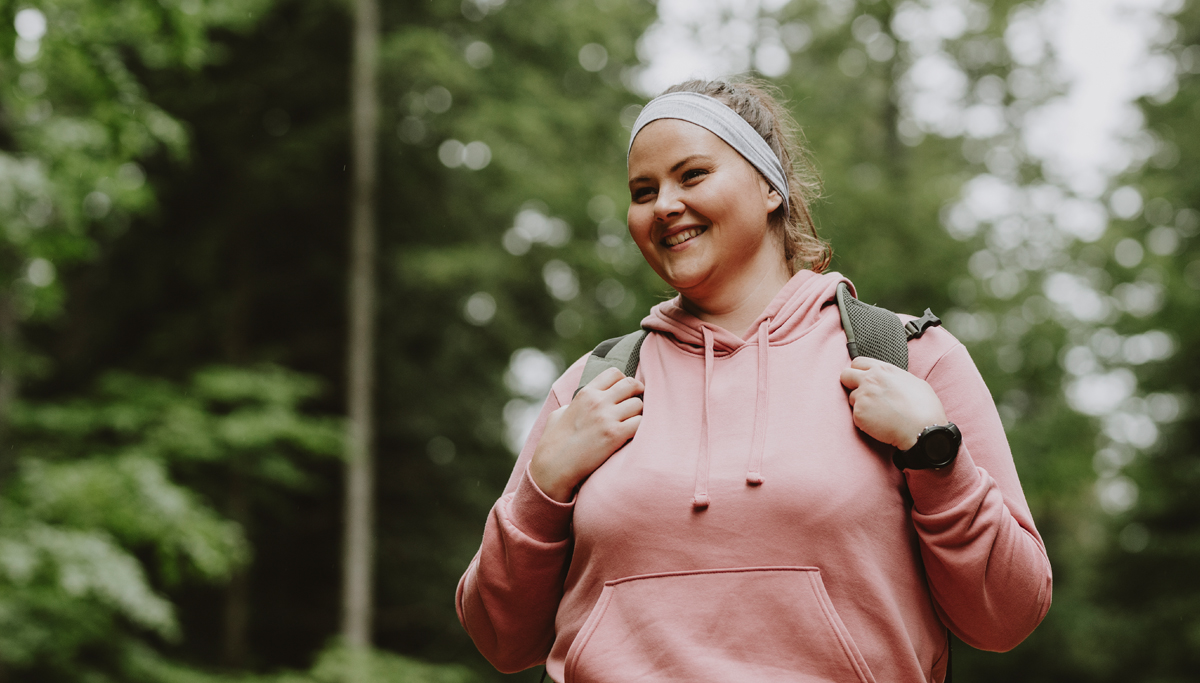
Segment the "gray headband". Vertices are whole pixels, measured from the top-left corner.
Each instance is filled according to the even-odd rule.
[[[736,112],[715,98],[694,92],[676,92],[662,95],[652,100],[642,109],[633,126],[629,144],[630,151],[637,135],[647,124],[660,119],[678,119],[698,125],[712,132],[728,144],[758,170],[771,186],[782,196],[785,212],[790,214],[789,187],[786,173],[776,155],[760,134]]]

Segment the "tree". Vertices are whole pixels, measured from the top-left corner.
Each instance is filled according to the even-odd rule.
[[[374,547],[374,469],[372,451],[374,432],[374,383],[376,368],[374,360],[376,263],[375,233],[378,121],[377,67],[378,55],[379,9],[377,0],[356,0],[354,7],[354,24],[351,101],[353,173],[350,214],[351,236],[348,296],[347,389],[348,414],[343,596],[343,635],[350,648],[367,648],[371,641]]]
[[[555,299],[536,278],[546,263],[580,256],[598,269],[587,287],[622,275],[596,256],[589,226],[576,244],[563,244],[562,217],[590,226],[586,207],[597,192],[593,158],[618,170],[603,181],[619,190],[623,131],[615,114],[634,100],[620,83],[621,71],[633,62],[633,39],[652,11],[647,4],[542,8],[515,2],[501,6],[449,3],[385,8],[384,23],[380,217],[381,309],[379,418],[381,459],[379,643],[435,660],[477,658],[456,620],[448,596],[474,548],[483,518],[510,467],[499,416],[510,396],[501,378],[513,351],[554,340]],[[69,314],[61,325],[36,326],[32,336],[54,356],[54,372],[33,388],[44,395],[71,395],[102,367],[178,376],[206,359],[268,360],[321,373],[332,384],[341,383],[345,307],[342,225],[348,200],[346,90],[348,16],[341,4],[280,2],[247,34],[219,31],[211,35],[228,59],[197,72],[147,73],[147,91],[166,111],[189,124],[195,153],[187,166],[152,157],[144,166],[156,185],[160,209],[99,249],[95,262],[67,272]],[[306,468],[314,487],[282,494],[250,479],[250,539],[257,552],[249,571],[248,664],[251,668],[303,667],[337,629],[336,530],[328,526],[343,501],[320,485],[337,475],[316,461]],[[220,604],[196,588],[176,593],[186,640],[172,649],[191,662],[216,662],[221,645]],[[585,296],[575,296],[577,309],[614,333],[637,320],[632,308],[618,317]],[[519,255],[505,249],[502,237],[518,216],[533,242]],[[605,43],[605,67],[591,72],[579,61],[582,46]],[[481,292],[500,304],[488,320],[463,305]],[[314,409],[333,413],[342,407],[327,398]],[[190,485],[208,491],[214,483],[197,477]],[[573,341],[581,349],[590,343],[582,332]]]
[[[1142,506],[1099,521],[1093,465],[1108,419],[1080,415],[1066,399],[1078,348],[1154,347],[1162,331],[1188,349],[1193,302],[1185,208],[1196,208],[1190,132],[1194,77],[1169,105],[1146,105],[1159,139],[1172,141],[1181,159],[1173,169],[1131,170],[1123,180],[1143,201],[1142,212],[1089,242],[1058,225],[1058,206],[1115,215],[1112,193],[1083,197],[1025,151],[1016,122],[1055,93],[1046,62],[1013,53],[1004,37],[1021,32],[1038,6],[1014,3],[797,2],[775,9],[731,10],[723,29],[705,36],[730,39],[740,65],[776,78],[808,135],[827,187],[816,217],[835,248],[834,267],[854,279],[864,298],[907,313],[932,307],[969,346],[1000,404],[1031,504],[1056,568],[1056,603],[1045,625],[1016,652],[999,657],[962,650],[955,667],[978,680],[1082,680],[1127,672],[1115,663],[1160,653],[1164,678],[1190,664],[1185,636],[1167,627],[1183,608],[1151,590],[1162,585],[1187,598],[1186,579],[1159,561],[1189,562],[1190,413],[1182,397],[1196,391],[1184,357],[1101,367],[1129,372],[1150,392],[1129,405],[1178,407],[1182,422],[1159,422],[1162,457],[1139,457],[1116,473],[1138,486]],[[215,5],[131,2],[105,12],[84,3],[75,34],[63,4],[41,3],[46,32],[23,19],[21,43],[5,21],[6,54],[39,55],[23,64],[3,56],[0,201],[12,294],[0,394],[16,416],[27,399],[61,407],[82,396],[99,412],[135,401],[91,389],[112,369],[165,378],[180,402],[195,370],[219,361],[246,368],[265,361],[315,374],[331,387],[348,384],[351,349],[346,336],[346,208],[352,204],[347,93],[352,15],[342,3],[280,0],[242,17],[244,2],[220,16]],[[602,339],[631,331],[650,304],[672,295],[642,263],[623,227],[625,127],[646,97],[640,60],[665,34],[638,42],[655,9],[641,0],[566,0],[556,3],[435,0],[380,8],[377,275],[377,404],[362,412],[378,424],[376,641],[381,647],[436,661],[461,661],[493,678],[456,622],[449,596],[476,546],[485,515],[507,477],[521,416],[544,396],[545,380]],[[292,668],[298,680],[326,680],[347,655],[336,649],[308,668],[338,626],[338,539],[340,462],[289,455],[301,486],[270,478],[241,458],[172,459],[158,469],[173,491],[196,502],[187,529],[231,529],[216,508],[235,509],[254,559],[227,595],[232,620],[222,627],[222,587],[162,582],[156,562],[142,563],[146,603],[171,606],[184,640],[170,645],[136,627],[121,632],[146,679],[183,680],[222,658],[244,671]],[[1150,265],[1163,277],[1161,312],[1084,322],[1051,295],[1050,282],[1110,283],[1099,298],[1148,291]],[[83,531],[113,535],[112,554],[141,562],[156,542],[120,538],[104,524]],[[34,509],[23,464],[2,494],[10,509]],[[92,625],[127,608],[67,601]],[[346,413],[338,398],[314,396],[297,415]],[[1116,249],[1135,239],[1146,260],[1135,270],[1116,263]],[[46,441],[60,450],[106,441],[92,433]],[[61,461],[113,474],[83,447]],[[1138,576],[1156,577],[1134,600],[1118,591]],[[991,215],[977,201],[990,191],[1008,199]],[[216,421],[230,406],[214,399],[197,410]],[[1087,661],[1100,638],[1114,658]],[[1047,197],[1051,210],[1008,211]],[[67,147],[61,131],[92,131]],[[925,96],[945,96],[947,109],[928,108]],[[1152,624],[1141,641],[1127,624]],[[96,672],[134,671],[105,663]]]

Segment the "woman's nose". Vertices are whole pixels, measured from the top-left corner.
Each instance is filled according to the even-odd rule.
[[[682,213],[685,209],[679,192],[674,188],[664,187],[660,187],[656,199],[654,207],[655,213],[655,218],[662,221]]]

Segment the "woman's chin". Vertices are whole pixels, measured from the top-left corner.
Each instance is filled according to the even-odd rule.
[[[686,295],[687,292],[694,290],[706,281],[708,273],[706,269],[692,268],[681,268],[679,269],[673,269],[660,273],[660,277],[671,287],[677,291]]]
[[[685,253],[679,253],[669,254],[661,260],[657,272],[664,281],[676,290],[692,287],[706,280],[713,268],[713,264],[697,249],[690,249]]]

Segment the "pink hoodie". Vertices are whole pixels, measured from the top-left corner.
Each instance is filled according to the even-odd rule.
[[[458,616],[480,650],[499,669],[509,673],[545,662],[554,681],[790,681],[937,682],[945,676],[948,627],[972,647],[1002,651],[1018,645],[1042,620],[1051,602],[1051,568],[1027,506],[991,395],[963,346],[939,327],[910,343],[910,372],[929,381],[965,438],[956,463],[943,471],[898,471],[887,447],[856,430],[839,374],[849,361],[833,293],[841,275],[797,273],[760,316],[748,340],[698,320],[673,300],[656,306],[642,324],[653,331],[642,347],[638,376],[645,384],[643,419],[635,437],[584,481],[572,503],[562,505],[545,496],[528,476],[528,464],[550,412],[570,401],[582,371],[582,358],[555,383],[502,496],[487,519],[481,549],[458,584]]]

